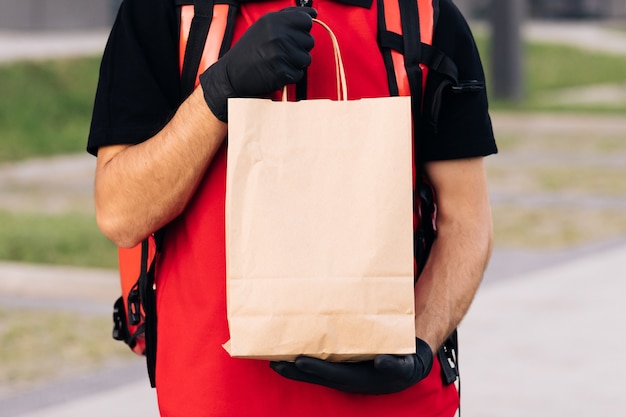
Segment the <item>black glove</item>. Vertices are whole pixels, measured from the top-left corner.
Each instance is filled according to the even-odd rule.
[[[416,339],[416,354],[402,356],[386,355],[379,355],[369,361],[349,363],[333,363],[314,358],[303,356],[296,359],[295,363],[287,362],[271,362],[270,367],[281,375],[289,379],[321,385],[347,392],[365,394],[388,394],[398,392],[410,387],[425,378],[430,372],[434,360],[432,351],[428,344],[420,339]]]
[[[318,13],[310,7],[291,7],[279,11],[266,14],[251,26],[225,55],[201,74],[200,81],[207,104],[216,117],[223,122],[227,122],[227,99],[231,97],[256,97],[271,93],[288,84],[298,82],[303,76],[304,70],[311,62],[310,50],[314,47],[314,40],[310,33],[313,19]]]

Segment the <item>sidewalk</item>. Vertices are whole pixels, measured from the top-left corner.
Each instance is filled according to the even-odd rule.
[[[467,417],[552,417],[561,416],[578,417],[623,415],[626,404],[626,398],[622,393],[623,377],[626,373],[626,358],[622,352],[626,337],[623,331],[626,314],[623,308],[623,295],[626,288],[626,274],[623,263],[626,258],[626,243],[614,248],[521,275],[482,288],[460,329],[460,370],[462,375],[463,415]]]
[[[557,416],[586,417],[593,415],[620,416],[626,406],[621,390],[622,377],[626,372],[626,357],[618,350],[626,344],[626,335],[621,331],[626,315],[622,308],[622,295],[626,290],[626,275],[622,263],[626,256],[626,243],[622,242],[609,248],[598,248],[593,253],[577,254],[577,258],[564,261],[532,271],[533,263],[529,257],[516,264],[502,252],[497,251],[470,312],[460,327],[460,367],[462,378],[462,416],[467,417],[553,417]],[[149,386],[143,365],[139,361],[125,370],[111,370],[66,384],[24,394],[15,398],[0,401],[4,417],[110,417],[112,405],[124,409],[123,416],[158,417],[155,393]],[[17,282],[29,275],[42,290],[29,295],[35,297],[46,294],[45,283],[37,269],[21,270],[14,264],[0,265],[2,291],[12,288],[12,295],[19,294]],[[100,283],[100,289],[92,290],[90,299],[96,302],[108,292],[115,290],[115,274],[97,270],[93,276],[86,275],[86,270],[70,269],[64,279],[72,281],[80,275],[86,283]],[[511,273],[515,269],[526,271],[519,274]]]
[[[616,29],[612,30],[583,20],[579,21],[567,21],[556,20],[552,21],[529,21],[525,23],[523,30],[523,36],[527,39],[535,41],[544,41],[548,40],[553,43],[557,43],[566,44],[571,46],[588,50],[621,55],[626,55],[626,33]]]
[[[0,62],[6,61],[29,60],[76,56],[88,54],[101,55],[107,40],[108,31],[101,31],[81,32],[35,32],[13,31],[0,31]]]

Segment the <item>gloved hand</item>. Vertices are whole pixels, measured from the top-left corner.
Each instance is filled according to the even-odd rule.
[[[318,13],[310,7],[290,7],[277,12],[272,12],[263,16],[251,26],[224,56],[206,70],[200,77],[200,82],[207,104],[216,117],[223,122],[227,122],[227,99],[233,97],[256,97],[276,91],[285,85],[299,81],[303,76],[304,70],[311,62],[310,51],[315,44],[310,32],[313,19]]]
[[[270,367],[284,377],[294,380],[321,385],[347,392],[365,394],[387,394],[399,392],[410,387],[425,378],[430,372],[434,360],[432,351],[428,344],[420,339],[416,338],[416,354],[402,356],[386,355],[379,355],[370,361],[347,363],[333,363],[314,358],[302,356],[296,359],[295,363],[287,362],[271,362]]]

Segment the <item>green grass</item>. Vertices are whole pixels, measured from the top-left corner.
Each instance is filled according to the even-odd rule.
[[[611,125],[617,118],[587,118],[576,126],[569,126],[555,121],[557,129],[542,130],[519,126],[508,126],[497,135],[500,154],[486,159],[490,190],[495,194],[508,196],[516,199],[508,203],[501,202],[493,205],[495,246],[523,249],[563,248],[603,241],[626,235],[626,216],[618,204],[626,200],[626,189],[623,179],[626,174],[626,165],[619,162],[626,160],[626,140],[618,125]],[[525,196],[554,198],[554,204],[524,204]],[[602,207],[582,204],[586,198],[606,199]],[[561,198],[571,202],[566,206]],[[564,120],[574,120],[570,115]]]
[[[54,60],[41,62],[23,62],[0,66],[0,134],[2,138],[0,142],[0,162],[21,159],[34,156],[68,153],[84,151],[88,132],[98,74],[100,58],[78,58]]]
[[[0,162],[39,156],[67,153],[84,152],[98,73],[99,57],[90,57],[4,65],[0,65]],[[116,268],[116,249],[96,228],[93,216],[81,214],[52,215],[48,214],[9,213],[0,211],[0,259],[16,261]],[[599,54],[556,45],[531,43],[526,46],[527,99],[519,105],[491,101],[495,110],[513,108],[528,111],[549,109],[558,111],[587,110],[597,112],[618,111],[625,112],[626,108],[608,108],[603,106],[579,107],[555,106],[544,101],[546,94],[575,86],[615,83],[623,83],[626,72],[626,57]],[[498,142],[502,151],[528,150],[562,152],[572,148],[586,149],[592,152],[611,152],[624,149],[623,137],[596,138],[591,142],[586,134],[580,136],[570,135],[553,138],[511,137],[501,135]],[[577,189],[600,189],[608,195],[625,192],[618,181],[607,181],[602,172],[592,173],[580,171],[582,178],[575,179],[565,170],[548,170],[529,167],[526,178],[535,188],[553,190],[576,184]],[[487,73],[489,73],[489,44],[486,38],[477,37]],[[504,182],[512,173],[503,171],[494,176]],[[625,173],[620,168],[613,178],[622,178]],[[492,167],[491,171],[496,172],[502,167]],[[508,229],[507,234],[516,234],[514,230]]]
[[[564,89],[595,85],[626,84],[626,56],[620,56],[588,51],[569,46],[544,43],[529,42],[524,45],[524,70],[525,96],[522,103],[512,103],[491,98],[492,108],[497,110],[550,111],[581,111],[598,113],[619,112],[626,112],[626,103],[610,104],[555,104],[546,99],[552,93],[556,93]],[[491,78],[491,60],[490,43],[486,38],[478,36],[477,41],[485,69],[488,85]]]
[[[38,156],[84,151],[98,75],[99,57],[63,59],[40,62],[24,62],[0,66],[0,130],[2,137],[0,144],[0,162]],[[547,94],[566,88],[600,84],[623,83],[626,72],[626,57],[583,51],[572,47],[548,44],[528,43],[525,49],[526,98],[523,103],[515,104],[492,100],[493,109],[544,110],[559,111],[626,112],[626,103],[614,105],[557,105],[544,100]],[[490,57],[488,40],[478,35],[477,39],[489,81]]]
[[[17,390],[39,381],[77,374],[82,371],[93,370],[114,362],[133,359],[135,357],[124,344],[110,338],[112,323],[110,317],[92,316],[83,314],[54,312],[41,310],[11,309],[0,308],[0,390],[0,394]]]
[[[567,193],[575,195],[614,197],[624,198],[626,194],[626,182],[622,179],[626,178],[626,167],[619,167],[585,166],[573,168],[569,166],[526,166],[522,174],[506,167],[499,167],[490,167],[489,172],[490,178],[494,178],[493,183],[508,184],[515,183],[520,184],[515,188],[519,192],[543,192],[547,194],[559,193]]]
[[[0,211],[0,259],[21,262],[112,268],[117,268],[117,248],[100,233],[96,225],[94,216],[85,214],[65,214],[11,213],[4,211]]]
[[[582,51],[572,47],[559,46],[547,44],[533,44],[527,48],[528,60],[526,66],[528,77],[528,86],[531,96],[550,90],[585,85],[615,83],[624,83],[626,71],[626,57],[618,57],[605,54]]]
[[[573,207],[564,208],[556,207],[526,207],[518,205],[503,204],[492,207],[494,222],[494,244],[500,248],[509,248],[542,250],[548,248],[562,248],[588,244],[592,242],[601,242],[626,235],[626,218],[622,210],[596,209]]]
[[[580,155],[594,154],[610,156],[618,153],[626,155],[626,141],[623,133],[613,133],[599,132],[591,133],[589,129],[582,131],[573,131],[570,128],[567,133],[562,132],[558,133],[551,133],[531,134],[520,132],[504,132],[498,135],[497,141],[499,150],[504,153],[513,153],[517,152],[542,154],[547,152],[560,155],[572,153]]]

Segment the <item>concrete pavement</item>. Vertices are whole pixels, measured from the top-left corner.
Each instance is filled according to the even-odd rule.
[[[576,258],[565,260],[557,256],[538,269],[532,258],[518,258],[518,264],[504,252],[496,251],[484,282],[468,315],[460,327],[460,369],[462,377],[462,415],[466,417],[553,417],[557,416],[586,417],[593,415],[619,416],[626,407],[626,400],[621,391],[623,376],[626,372],[626,358],[621,350],[626,343],[626,335],[622,332],[626,315],[622,307],[622,295],[626,290],[626,274],[623,264],[626,257],[626,243],[622,240],[606,247],[575,253]],[[124,368],[109,370],[58,386],[40,389],[0,400],[2,417],[110,417],[115,409],[115,415],[141,417],[158,417],[155,392],[150,388],[140,359]],[[102,270],[92,277],[82,275],[84,280],[95,282],[107,278]],[[110,282],[101,281],[112,291],[117,283],[114,272],[109,274]],[[0,266],[1,282],[9,281],[6,268]],[[15,294],[17,286],[4,284],[3,292],[12,287]],[[37,283],[37,271],[30,270]]]
[[[147,381],[138,381],[85,396],[60,404],[54,405],[35,411],[15,415],[22,417],[100,417],[122,416],[147,417],[155,417],[159,416],[155,393],[150,387]]]
[[[623,354],[626,336],[623,331],[626,314],[623,308],[623,294],[626,287],[626,273],[624,267],[626,256],[626,244],[620,244],[615,247],[538,270],[513,276],[508,280],[483,287],[459,330],[462,344],[460,350],[464,415],[471,417],[495,417],[614,416],[623,415],[626,404],[626,399],[622,393],[623,377],[626,373],[626,358]]]
[[[0,31],[0,62],[24,60],[34,60],[90,54],[102,54],[109,33],[101,30],[86,32],[62,32],[58,31],[48,32]]]

